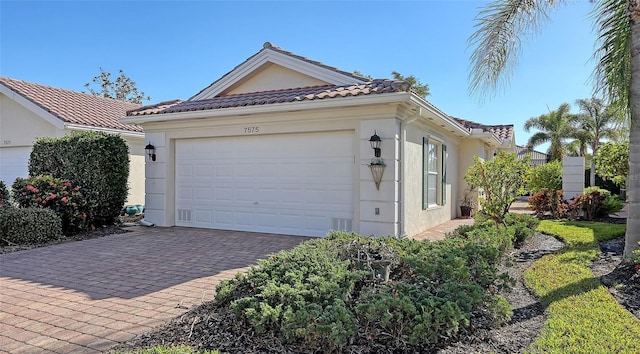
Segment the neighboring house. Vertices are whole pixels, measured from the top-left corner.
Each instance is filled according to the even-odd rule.
[[[516,151],[519,159],[528,158],[532,167],[543,165],[547,163],[549,158],[548,154],[539,151],[531,150],[525,146],[516,145]]]
[[[490,159],[496,150],[514,150],[513,126],[505,126],[506,133],[501,135],[481,128],[467,128],[412,91],[406,82],[391,80],[372,80],[322,64],[281,49],[267,42],[261,50],[188,100],[167,102],[132,110],[120,121],[143,126],[148,140],[155,146],[157,159],[146,164],[146,204],[145,219],[160,226],[183,226],[299,235],[322,236],[332,229],[358,232],[365,235],[411,236],[456,217],[464,186],[463,176],[475,155]],[[380,158],[386,164],[378,190],[369,164],[375,160],[371,141],[381,137]]]
[[[122,123],[118,119],[125,115],[127,110],[137,109],[140,105],[23,81],[0,76],[0,178],[9,186],[19,177],[28,177],[28,163],[33,144],[38,137],[60,137],[74,132],[90,130],[118,134],[126,140],[130,153],[130,167],[128,204],[144,204],[144,186],[144,132],[140,126]]]

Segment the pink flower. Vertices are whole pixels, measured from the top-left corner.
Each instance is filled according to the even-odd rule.
[[[69,200],[65,197],[64,197],[60,200],[64,203],[67,203],[68,201]]]
[[[70,187],[73,185],[69,182],[65,182],[63,185],[66,187]]]
[[[83,219],[86,219],[87,218],[87,214],[85,213],[83,213]]]
[[[35,202],[39,203],[43,200],[39,197],[35,199]]]
[[[636,270],[640,270],[640,264],[636,264],[635,267]]]
[[[56,198],[56,194],[52,193],[50,193],[49,196],[49,198],[54,199]]]
[[[54,182],[50,182],[49,185],[53,187],[55,187],[55,183]]]

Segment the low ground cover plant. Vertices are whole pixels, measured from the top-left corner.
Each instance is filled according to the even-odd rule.
[[[474,215],[475,223],[472,225],[462,225],[452,232],[446,235],[446,238],[451,239],[461,238],[471,240],[494,247],[503,252],[513,247],[518,248],[522,246],[527,239],[531,237],[534,233],[539,221],[536,217],[521,214],[511,213],[506,214],[504,218],[504,223],[496,226],[492,220],[481,212]]]
[[[343,352],[347,346],[366,348],[366,352],[427,351],[444,345],[482,322],[499,325],[508,321],[511,313],[508,303],[497,295],[498,291],[509,286],[508,276],[498,273],[497,267],[502,255],[498,248],[472,240],[456,238],[435,242],[364,237],[353,234],[333,232],[325,238],[306,242],[292,250],[281,252],[261,261],[246,274],[238,274],[234,279],[220,283],[217,288],[216,301],[222,310],[233,311],[237,326],[273,336],[303,352]]]
[[[557,253],[545,256],[524,272],[526,284],[533,289],[547,309],[548,318],[541,334],[532,346],[533,352],[594,353],[640,353],[640,321],[620,306],[589,268],[590,263],[598,257],[600,251],[598,242],[607,240],[624,235],[626,226],[592,222],[572,222],[543,220],[538,227],[539,231],[556,236],[565,242],[566,246]]]

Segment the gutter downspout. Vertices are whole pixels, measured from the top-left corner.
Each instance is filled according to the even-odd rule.
[[[401,140],[400,157],[400,162],[401,166],[400,173],[400,201],[399,205],[400,233],[400,238],[407,238],[406,230],[405,209],[406,211],[405,192],[406,178],[408,167],[405,160],[406,152],[406,125],[416,121],[422,114],[422,107],[418,107],[417,112],[412,117],[400,121],[400,136]]]

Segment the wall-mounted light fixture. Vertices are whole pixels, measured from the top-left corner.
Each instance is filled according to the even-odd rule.
[[[378,136],[376,131],[374,131],[374,135],[369,139],[371,146],[374,151],[374,157],[371,162],[368,166],[370,167],[376,188],[378,191],[385,167],[385,163],[381,157],[381,138]]]
[[[374,133],[369,140],[370,143],[372,148],[374,149],[374,153],[375,157],[381,157],[381,147],[380,149],[381,143],[381,138],[378,136],[376,131],[374,131]]]
[[[152,161],[156,161],[155,146],[150,143],[144,147],[147,155],[151,160]]]

